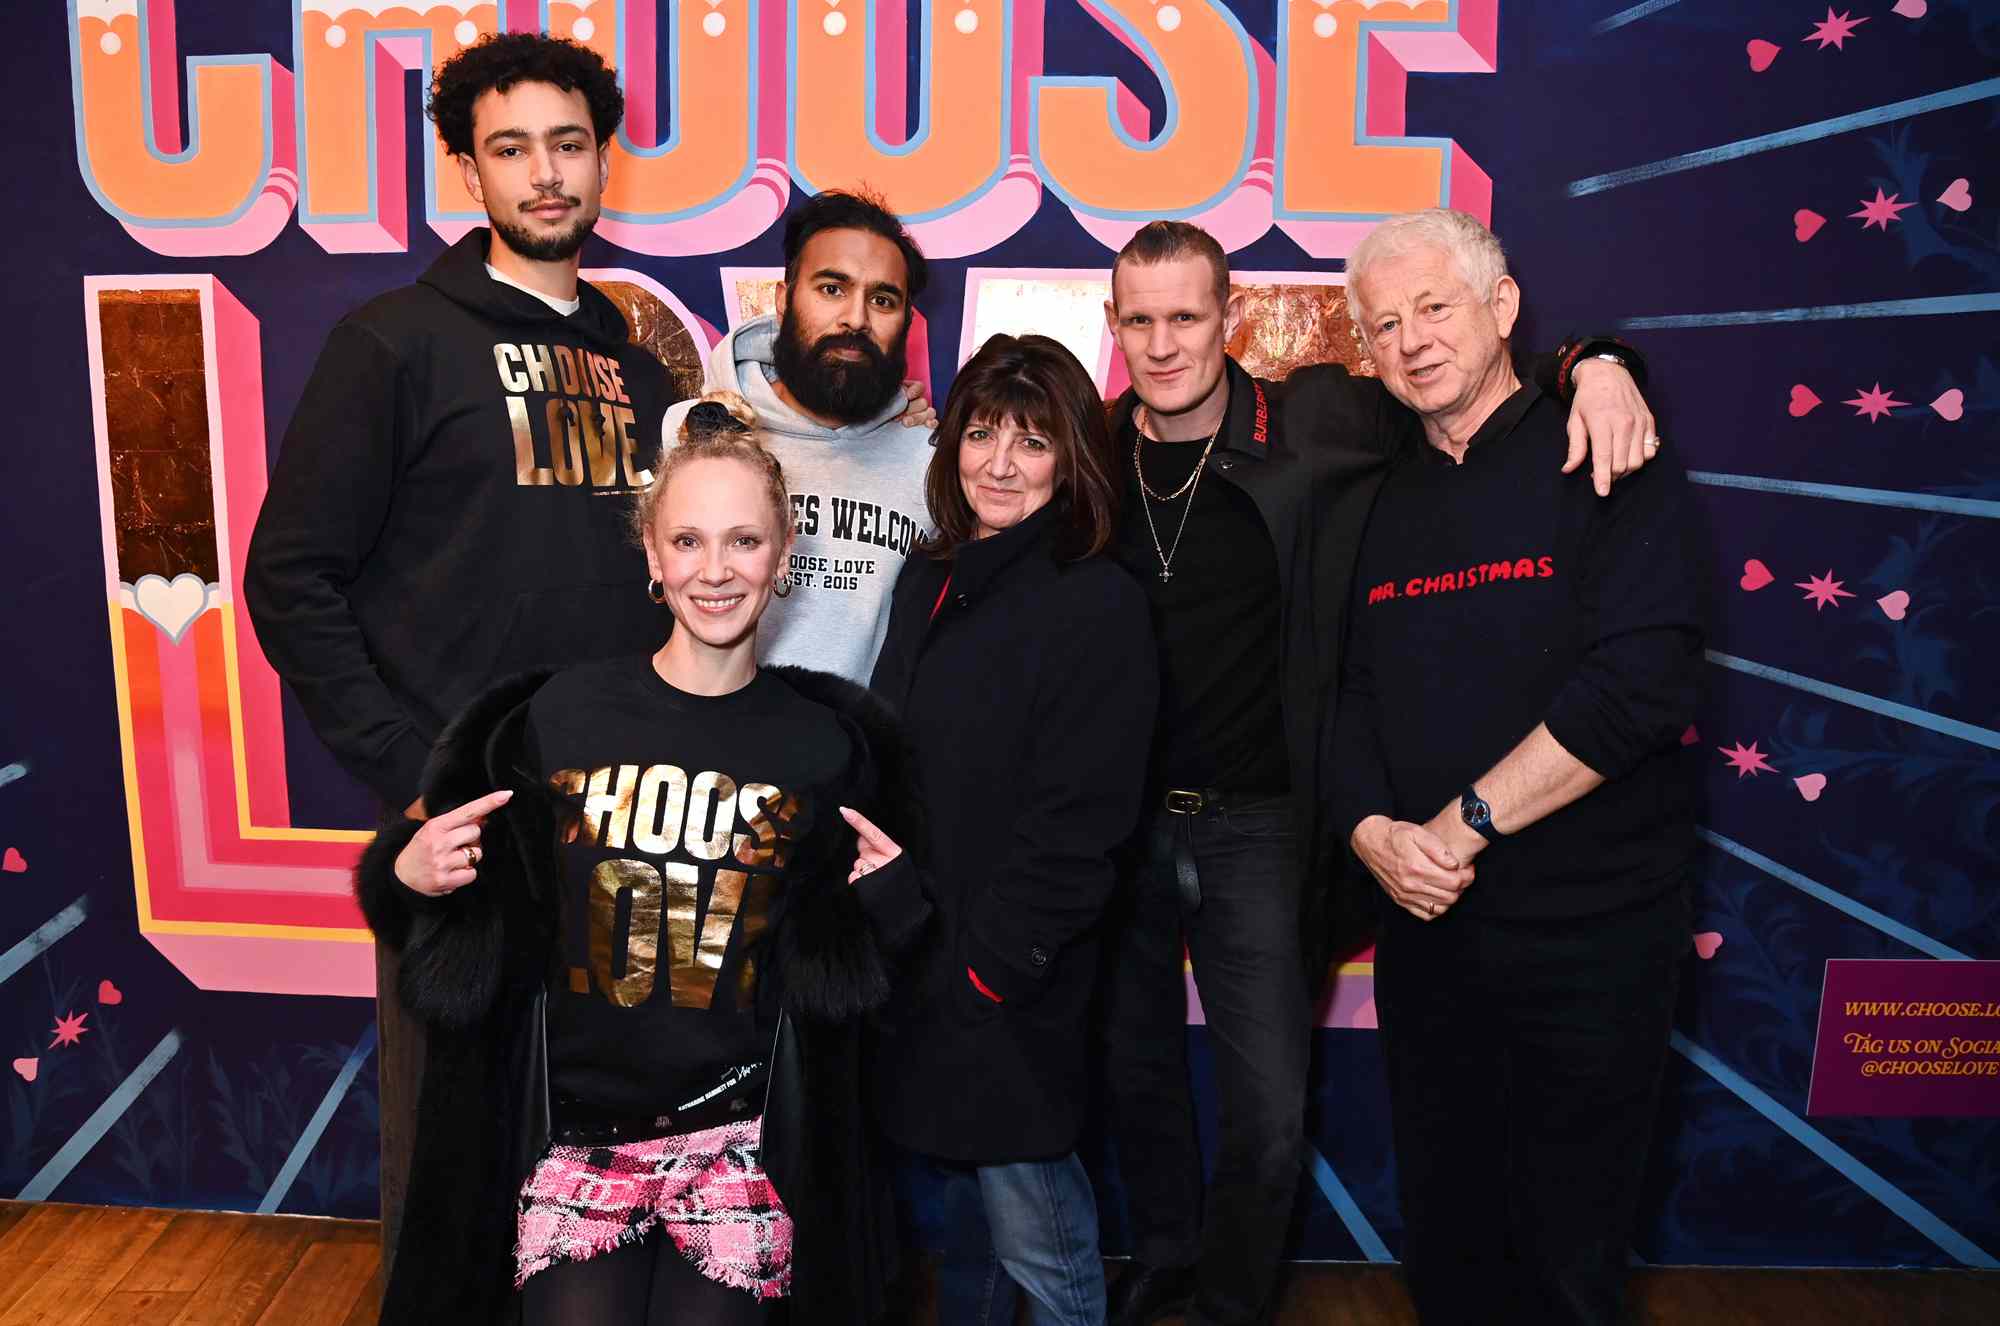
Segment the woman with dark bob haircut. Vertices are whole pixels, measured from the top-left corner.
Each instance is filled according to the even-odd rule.
[[[869,1076],[871,1106],[888,1137],[940,1173],[953,1212],[939,1290],[940,1321],[1009,1323],[1016,1285],[1031,1297],[1034,1323],[1102,1323],[1106,1307],[1094,1196],[1075,1149],[1085,1109],[1087,1024],[1097,962],[1097,922],[1115,882],[1111,853],[1135,827],[1157,697],[1156,653],[1144,593],[1108,555],[1119,501],[1103,404],[1089,375],[1065,348],[1047,337],[995,335],[961,369],[945,403],[926,485],[935,534],[903,568],[871,687],[901,715],[914,758],[922,821],[908,852],[858,815],[857,877],[887,866],[928,925],[878,1021]]]

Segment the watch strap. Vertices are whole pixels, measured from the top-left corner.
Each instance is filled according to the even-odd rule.
[[[1502,835],[1493,827],[1490,806],[1471,785],[1461,793],[1460,804],[1461,819],[1465,824],[1490,842]]]

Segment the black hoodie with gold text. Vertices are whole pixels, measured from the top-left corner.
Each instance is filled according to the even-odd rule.
[[[603,293],[579,281],[580,307],[569,316],[486,272],[487,231],[481,227],[450,247],[415,284],[386,293],[348,315],[331,331],[286,433],[251,542],[243,586],[259,642],[325,745],[391,808],[411,803],[429,747],[450,717],[493,680],[531,666],[567,664],[655,648],[667,632],[668,617],[645,598],[645,562],[628,533],[632,496],[648,481],[672,387],[663,366],[629,338],[625,316]]]

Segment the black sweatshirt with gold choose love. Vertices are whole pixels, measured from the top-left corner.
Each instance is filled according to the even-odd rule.
[[[577,828],[559,848],[561,918],[547,1011],[551,1094],[615,1116],[655,1116],[731,1099],[758,1099],[776,1015],[758,1016],[753,998],[756,946],[779,904],[793,847],[837,807],[817,804],[811,789],[828,785],[850,760],[851,743],[832,710],[809,701],[768,670],[729,695],[706,696],[680,691],[659,677],[647,655],[566,669],[543,686],[529,706],[529,746],[541,777],[582,807]]]
[[[645,568],[627,533],[631,495],[648,480],[671,387],[661,363],[630,340],[625,317],[604,293],[580,282],[580,307],[567,317],[533,295],[493,280],[485,268],[488,232],[482,227],[447,249],[417,283],[383,294],[342,319],[330,332],[280,448],[250,547],[243,588],[260,645],[335,758],[394,809],[412,801],[426,754],[447,720],[492,681],[532,666],[575,663],[656,647],[668,621],[644,596]]]

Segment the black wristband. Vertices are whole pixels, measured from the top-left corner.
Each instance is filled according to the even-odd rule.
[[[1574,368],[1588,358],[1608,356],[1616,359],[1631,375],[1637,385],[1643,389],[1646,381],[1645,357],[1627,343],[1608,335],[1574,336],[1557,349],[1559,364],[1556,381],[1557,392],[1566,401],[1574,396]]]

